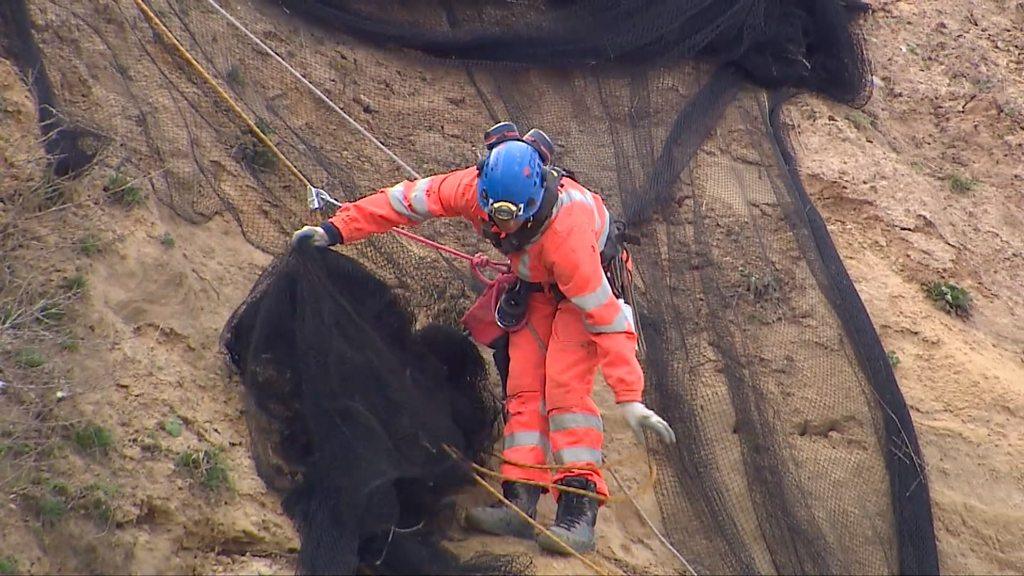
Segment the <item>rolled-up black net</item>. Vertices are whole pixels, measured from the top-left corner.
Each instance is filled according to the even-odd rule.
[[[388,287],[352,259],[336,253],[307,247],[278,258],[263,275],[224,331],[224,345],[238,371],[250,404],[249,416],[256,463],[262,478],[282,494],[285,509],[301,533],[300,569],[304,573],[434,573],[519,572],[529,567],[529,559],[495,556],[462,562],[438,544],[449,526],[438,519],[454,517],[441,511],[453,505],[449,497],[469,480],[464,462],[455,460],[445,445],[473,460],[492,445],[499,406],[487,387],[487,374],[477,348],[458,331],[434,324],[415,331],[412,317]]]
[[[645,345],[646,401],[671,423],[681,441],[668,449],[652,441],[658,503],[668,539],[700,573],[933,573],[939,571],[927,479],[912,420],[872,324],[803,186],[787,136],[785,98],[794,90],[810,90],[847,104],[860,105],[869,96],[871,73],[855,21],[863,3],[842,0],[218,0],[218,3],[356,122],[423,175],[474,164],[484,129],[501,119],[544,130],[556,143],[556,163],[572,169],[586,187],[602,195],[641,243],[630,246],[636,268],[637,305]],[[258,248],[279,255],[301,221],[314,222],[306,209],[305,187],[248,135],[236,116],[159,40],[130,1],[27,0],[54,21],[38,34],[49,72],[57,77],[87,77],[95,94],[86,95],[75,112],[88,114],[122,144],[125,154],[161,170],[149,182],[155,196],[192,222],[226,211]],[[294,338],[320,321],[309,310],[368,319],[360,324],[327,326],[328,333],[363,350],[387,350],[394,366],[423,368],[430,375],[449,362],[409,351],[425,350],[424,338],[390,316],[354,310],[339,285],[316,265],[289,254],[261,285],[277,286],[283,298],[313,289],[326,300],[313,308],[262,309],[259,290],[231,325],[247,388],[261,390],[250,352],[259,342],[269,350],[281,334],[291,335],[288,354],[276,353],[273,369],[292,392],[277,389],[252,394],[269,430],[300,435],[289,447],[285,501],[305,537],[303,569],[346,569],[383,562],[447,571],[452,558],[419,563],[416,553],[394,548],[402,529],[431,514],[419,512],[408,518],[394,485],[373,498],[385,501],[386,516],[361,519],[367,500],[323,534],[309,528],[348,510],[331,495],[353,488],[374,494],[383,461],[396,470],[409,470],[391,456],[405,445],[385,449],[382,460],[363,457],[365,471],[319,458],[306,444],[346,428],[370,438],[393,438],[400,428],[375,429],[360,411],[385,406],[399,415],[419,398],[393,394],[395,373],[374,364],[361,382],[349,382],[347,372],[324,368],[356,358],[321,339]],[[185,46],[310,180],[341,200],[351,200],[410,176],[336,111],[206,1],[151,0],[148,2]],[[391,234],[342,249],[372,272],[419,319],[452,323],[474,297],[473,283],[463,267],[446,256],[411,246]],[[472,253],[486,247],[466,226],[432,221],[417,232]],[[55,30],[75,30],[78,48],[110,54],[111,66],[80,65]],[[365,407],[346,404],[340,396],[315,407],[301,390],[334,390],[331,386],[355,386]],[[447,477],[446,463],[431,451],[407,455],[424,473]],[[443,413],[424,425],[439,437],[458,440],[462,433]],[[266,280],[301,266],[306,279],[277,284]],[[426,378],[429,389],[452,385],[447,377]],[[427,399],[432,405],[455,401],[453,395]],[[357,444],[332,447],[364,454]],[[368,311],[390,299],[371,299]]]

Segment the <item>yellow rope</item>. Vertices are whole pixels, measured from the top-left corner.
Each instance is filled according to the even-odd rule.
[[[223,101],[245,124],[254,137],[277,157],[290,173],[307,188],[313,185],[264,133],[248,115],[176,38],[153,11],[141,0],[133,0],[150,24],[178,54],[215,92]],[[515,506],[477,474],[473,474],[474,479],[506,505],[519,514],[541,532],[556,542],[598,574],[604,576],[608,573],[567,545],[534,520]],[[480,466],[471,463],[475,471],[505,479],[575,493],[605,502],[612,500],[594,493],[565,486],[514,479]],[[457,453],[451,447],[445,446],[453,458],[459,459]],[[653,482],[654,470],[652,465],[651,478]],[[561,469],[581,468],[568,466]],[[522,465],[530,468],[535,465]],[[512,462],[507,462],[512,465],[519,465]]]
[[[488,476],[535,486],[555,489],[562,492],[571,492],[597,500],[604,503],[612,503],[626,501],[626,497],[618,496],[604,497],[591,492],[555,484],[514,478],[471,463],[475,470]],[[540,465],[523,463],[508,459],[501,455],[492,452],[491,455],[497,458],[504,463],[512,466],[531,469],[558,470],[598,470],[597,465],[576,466],[572,465]],[[653,489],[656,481],[657,470],[653,460],[649,460],[649,474],[647,479],[638,491],[638,495],[642,495]],[[607,463],[604,468],[610,468],[613,464]]]
[[[543,534],[557,543],[566,551],[578,559],[600,576],[607,576],[611,573],[602,569],[560,539],[512,503],[478,474],[473,474],[473,479],[490,493]],[[445,449],[451,457],[457,461],[469,461],[451,446],[443,445]],[[476,469],[478,465],[470,464]]]
[[[203,67],[199,62],[198,63],[150,8],[141,0],[133,0],[137,6],[151,24],[175,50],[196,72],[245,123],[253,135],[265,146],[272,151],[275,155],[295,177],[307,187],[312,186],[308,180],[288,159],[258,127],[254,122],[238,105],[231,97]]]
[[[619,500],[616,498],[606,497],[596,493],[567,486],[558,485],[552,483],[514,478],[475,464],[471,462],[471,467],[477,472],[498,479],[512,481],[533,486],[554,489],[563,492],[573,493],[605,503]]]

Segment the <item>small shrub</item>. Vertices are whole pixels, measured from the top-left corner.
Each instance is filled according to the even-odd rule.
[[[68,510],[67,504],[63,499],[53,496],[43,496],[38,502],[39,513],[41,521],[46,524],[51,524],[59,520],[64,517]]]
[[[972,298],[969,292],[965,289],[953,283],[949,282],[936,281],[926,285],[925,284],[924,289],[929,298],[934,301],[939,308],[951,314],[962,317],[967,317],[971,314]]]
[[[33,369],[43,366],[46,362],[46,360],[42,353],[34,349],[26,349],[19,352],[15,360],[17,366],[22,368]]]
[[[163,428],[166,433],[175,438],[177,438],[181,436],[183,428],[183,422],[176,416],[170,418],[163,423]]]
[[[16,442],[14,443],[8,443],[0,444],[0,457],[3,457],[9,454],[13,457],[16,457],[28,454],[32,451],[33,447],[29,444],[24,442]]]
[[[143,192],[136,186],[125,176],[119,172],[115,172],[109,177],[104,190],[110,198],[129,208],[133,207],[141,203],[143,199]]]
[[[271,149],[265,145],[252,133],[247,133],[233,151],[233,156],[247,166],[265,172],[273,171],[277,164],[277,157]],[[257,129],[268,137],[276,133],[265,119],[258,117],[253,121]]]
[[[65,318],[66,313],[62,305],[54,302],[48,302],[41,305],[37,311],[37,317],[46,323],[55,323],[59,322]]]
[[[95,234],[89,234],[84,236],[79,240],[78,249],[81,254],[85,256],[92,256],[99,252],[100,248],[100,240]]]
[[[96,424],[88,424],[76,430],[73,435],[73,441],[82,450],[88,452],[106,454],[113,443],[113,436],[110,430]]]
[[[0,557],[0,575],[7,576],[17,574],[21,572],[17,560],[11,556]]]
[[[780,280],[773,272],[761,273],[748,270],[744,267],[739,268],[739,274],[743,282],[743,288],[752,295],[755,301],[759,301],[777,298],[780,292]]]
[[[69,334],[61,338],[60,342],[59,342],[61,349],[67,352],[76,352],[79,350],[80,344],[79,340],[73,336]]]
[[[169,232],[165,232],[161,238],[160,242],[164,247],[169,248],[173,248],[176,243],[174,238]]]
[[[237,88],[245,87],[245,80],[241,68],[236,64],[232,64],[226,72],[226,78],[229,84]]]
[[[187,471],[196,480],[211,491],[216,491],[226,488],[230,488],[232,484],[230,477],[222,452],[219,448],[211,448],[198,451],[188,450],[181,453],[176,460],[176,464],[179,468]]]
[[[269,123],[264,117],[258,116],[253,122],[259,131],[268,137],[276,134],[276,130],[271,127]]]
[[[849,113],[846,117],[857,129],[862,130],[874,127],[874,119],[862,111],[854,110]]]
[[[900,364],[901,360],[897,354],[892,351],[887,352],[888,359],[892,368],[896,368]]]
[[[62,287],[71,293],[80,293],[85,291],[88,285],[88,280],[83,274],[77,274],[68,278],[63,282]]]
[[[109,525],[113,518],[113,506],[112,499],[117,495],[118,490],[117,486],[105,483],[92,483],[84,488],[81,492],[76,508],[85,512],[104,525]]]
[[[975,189],[979,183],[978,181],[972,178],[958,174],[953,174],[948,177],[948,184],[951,191],[958,194],[965,194]]]

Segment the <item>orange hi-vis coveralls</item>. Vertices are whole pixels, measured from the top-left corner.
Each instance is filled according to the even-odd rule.
[[[608,496],[608,488],[598,468],[602,461],[603,427],[600,413],[591,395],[597,369],[601,369],[618,402],[640,402],[645,381],[637,356],[637,338],[631,309],[614,295],[602,267],[601,252],[608,237],[612,221],[602,199],[565,175],[558,185],[558,198],[542,231],[523,250],[509,255],[513,271],[523,280],[558,287],[565,298],[558,301],[549,289],[529,295],[525,328],[510,334],[503,457],[508,461],[534,465],[546,465],[549,449],[560,471],[552,479],[550,470],[503,463],[501,473],[513,479],[555,483],[565,477],[582,476],[595,482],[599,495]],[[478,231],[492,226],[477,200],[477,169],[473,167],[412,181],[406,181],[341,207],[329,220],[347,244],[398,226],[416,224],[430,218],[460,216],[470,221]]]

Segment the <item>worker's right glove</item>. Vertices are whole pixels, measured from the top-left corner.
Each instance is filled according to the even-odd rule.
[[[620,410],[641,443],[643,442],[643,428],[648,429],[660,437],[665,443],[672,443],[676,441],[675,435],[668,423],[641,402],[626,402],[618,404]]]
[[[304,242],[310,242],[317,247],[327,247],[330,243],[327,232],[318,226],[304,226],[293,234],[291,241],[291,246],[296,246]]]

